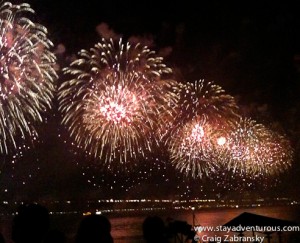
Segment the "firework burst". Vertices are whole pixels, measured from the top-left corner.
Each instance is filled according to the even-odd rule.
[[[35,12],[27,4],[14,5],[8,2],[1,3],[0,10],[0,153],[8,153],[11,146],[16,148],[18,140],[22,140],[35,133],[34,123],[42,121],[41,112],[44,112],[50,105],[54,88],[53,84],[56,74],[54,69],[55,57],[49,50],[52,44],[47,37],[47,29],[41,25],[34,23],[24,16],[29,13]]]
[[[256,123],[255,121],[247,118],[244,118],[237,122],[230,137],[230,141],[228,143],[229,156],[228,163],[228,168],[235,170],[241,171],[242,174],[255,175],[274,175],[286,170],[286,169],[290,167],[293,159],[293,151],[289,142],[285,137],[274,132],[261,124]]]
[[[166,140],[169,149],[172,162],[180,171],[195,177],[200,177],[207,175],[216,170],[220,161],[226,157],[222,154],[226,152],[227,132],[232,124],[232,120],[238,117],[237,112],[237,107],[233,97],[226,94],[224,90],[219,86],[212,83],[201,80],[194,83],[189,83],[182,85],[180,93],[180,99],[178,107],[179,110],[173,126]]]
[[[94,157],[102,159],[107,162],[118,160],[122,163],[139,156],[144,155],[145,151],[150,151],[154,141],[158,140],[157,135],[173,114],[172,109],[176,103],[176,96],[173,91],[175,85],[175,81],[162,79],[162,75],[169,75],[172,71],[162,63],[162,58],[158,57],[146,47],[138,44],[133,46],[128,43],[123,44],[121,39],[118,43],[111,41],[102,40],[102,42],[97,44],[88,51],[84,50],[79,53],[80,58],[63,71],[72,78],[62,84],[59,91],[60,109],[63,114],[63,123],[68,126],[71,134],[79,146],[90,151]]]

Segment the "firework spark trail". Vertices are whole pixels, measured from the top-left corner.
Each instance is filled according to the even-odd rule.
[[[95,157],[102,159],[106,162],[111,162],[117,159],[122,163],[126,162],[130,159],[134,159],[150,150],[153,143],[158,140],[160,132],[173,115],[173,108],[176,104],[177,98],[173,91],[177,84],[171,80],[164,80],[161,75],[171,74],[171,69],[162,63],[162,58],[156,56],[154,52],[149,50],[146,46],[125,44],[121,40],[117,42],[103,40],[88,51],[83,50],[79,53],[80,57],[63,71],[71,78],[62,84],[59,90],[60,109],[63,114],[63,122],[68,128],[72,137],[74,138],[78,145],[89,151]]]
[[[57,76],[54,67],[56,58],[48,49],[53,45],[47,37],[47,31],[45,27],[39,24],[33,22],[24,16],[34,12],[28,4],[14,5],[8,2],[1,3],[0,10],[0,153],[9,153],[11,145],[15,149],[17,145],[17,140],[24,139],[36,132],[34,126],[36,122],[42,121],[41,113],[51,106],[51,100],[53,96],[54,85],[53,83]]]
[[[188,83],[181,86],[180,96],[178,108],[178,114],[175,119],[174,126],[171,130],[166,140],[172,162],[179,170],[187,175],[191,174],[194,177],[200,177],[207,176],[218,168],[220,162],[224,157],[223,153],[227,152],[224,145],[228,131],[231,127],[232,121],[238,118],[237,111],[237,106],[232,96],[226,94],[224,90],[219,86],[211,82],[202,80],[192,83]]]
[[[204,118],[210,121],[218,121],[223,120],[224,123],[232,121],[229,118],[237,118],[237,106],[233,97],[229,95],[223,90],[221,86],[204,80],[200,80],[192,83],[188,83],[183,85],[181,90],[180,101],[180,110],[179,115],[181,118],[183,123],[192,119],[199,116]]]

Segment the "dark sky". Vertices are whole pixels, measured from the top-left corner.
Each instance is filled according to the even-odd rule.
[[[262,3],[251,1],[165,1],[169,4],[160,1],[100,1],[32,0],[28,2],[36,12],[35,19],[47,27],[49,31],[49,38],[53,41],[55,46],[62,42],[65,46],[67,56],[76,53],[83,48],[87,49],[91,47],[100,39],[95,29],[97,25],[103,22],[107,23],[115,32],[122,35],[126,39],[133,35],[153,37],[153,48],[157,51],[165,47],[172,47],[172,53],[166,57],[166,62],[177,71],[178,79],[182,81],[192,81],[203,78],[213,80],[231,94],[236,97],[245,114],[253,117],[264,123],[274,123],[289,135],[297,151],[299,151],[300,113],[299,85],[300,55],[300,9],[284,1],[277,3],[270,1]],[[54,110],[55,118],[51,118],[44,128],[43,134],[45,143],[33,152],[26,154],[24,159],[14,169],[19,185],[10,190],[13,195],[15,189],[24,187],[22,178],[28,178],[28,174],[33,174],[23,193],[36,197],[55,194],[63,195],[61,188],[70,188],[69,192],[87,190],[86,178],[81,178],[82,173],[74,163],[73,155],[63,153],[70,148],[57,138],[56,133],[65,133],[60,129],[58,116]],[[269,108],[264,114],[259,113],[259,108],[265,105]],[[285,183],[281,190],[297,185]],[[31,157],[38,158],[38,162],[32,163]],[[149,185],[141,185],[139,189],[148,188]],[[296,158],[299,163],[299,152]],[[103,179],[102,173],[98,182]],[[10,180],[4,180],[8,185]],[[296,165],[297,171],[300,165]]]
[[[37,13],[36,18],[49,29],[51,39],[55,44],[62,43],[66,46],[67,53],[75,53],[83,48],[87,49],[93,46],[99,39],[95,29],[98,24],[105,22],[117,33],[122,35],[125,39],[133,35],[152,35],[154,40],[153,48],[157,50],[167,46],[173,47],[172,55],[167,58],[171,65],[179,68],[185,79],[190,81],[201,78],[211,79],[222,85],[229,92],[236,94],[249,93],[248,90],[258,88],[263,90],[263,95],[259,94],[262,102],[273,102],[282,103],[282,89],[281,80],[286,79],[293,90],[295,89],[293,81],[294,55],[300,52],[300,18],[296,7],[290,3],[265,1],[261,3],[253,3],[253,1],[177,1],[167,4],[161,1],[93,1],[82,2],[62,0],[44,1],[33,0],[29,1]],[[269,87],[272,86],[273,95],[268,93]]]
[[[45,1],[33,0],[28,1],[36,11],[36,19],[49,28],[50,38],[55,44],[61,43],[65,45],[68,54],[77,53],[81,48],[88,49],[100,39],[95,30],[97,25],[103,22],[107,23],[115,32],[122,35],[125,39],[133,35],[152,35],[154,40],[153,48],[157,50],[167,46],[173,47],[173,53],[166,59],[172,67],[178,67],[185,80],[191,81],[202,78],[213,80],[221,85],[229,92],[234,95],[244,95],[246,104],[253,101],[249,94],[248,90],[260,89],[254,100],[264,103],[274,102],[277,104],[290,105],[286,98],[291,96],[288,90],[283,94],[282,90],[289,89],[295,90],[295,70],[294,55],[300,53],[300,20],[298,8],[290,3],[283,1],[256,3],[252,1],[176,1],[168,3],[161,1],[91,1],[43,0]],[[286,87],[282,87],[282,80],[285,80]]]
[[[292,35],[300,35],[295,31],[299,26],[299,19],[297,10],[294,6],[287,3],[262,3],[258,4],[251,1],[177,1],[167,4],[162,1],[102,1],[93,0],[85,2],[81,1],[53,0],[32,0],[28,1],[37,12],[37,19],[49,28],[51,36],[54,40],[60,40],[64,42],[70,41],[69,37],[86,39],[92,35],[95,29],[96,25],[102,22],[106,22],[114,29],[118,32],[126,36],[134,34],[150,33],[157,34],[161,31],[164,23],[168,23],[172,26],[182,23],[186,26],[186,34],[190,41],[212,40],[225,39],[232,42],[241,37],[250,38],[247,36],[240,36],[250,34],[256,35],[264,42],[275,36],[275,43],[284,37],[292,41]],[[296,43],[290,43],[291,46]]]

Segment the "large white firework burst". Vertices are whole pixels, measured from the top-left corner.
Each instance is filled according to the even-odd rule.
[[[157,56],[147,47],[139,44],[133,45],[127,43],[103,40],[88,51],[83,50],[79,53],[80,57],[63,71],[71,78],[63,83],[59,89],[60,109],[63,114],[63,122],[67,127],[79,146],[88,151],[95,157],[107,162],[118,161],[122,163],[135,158],[151,150],[154,141],[157,141],[160,132],[173,115],[173,112],[177,99],[173,90],[176,86],[174,81],[164,79],[163,75],[171,74],[171,69],[162,63],[162,58]]]
[[[11,148],[15,148],[18,140],[24,140],[27,135],[32,136],[35,132],[35,128],[36,122],[42,121],[41,113],[50,107],[54,87],[53,83],[57,76],[54,69],[55,61],[55,57],[48,49],[53,45],[47,37],[47,31],[45,27],[32,21],[25,16],[34,12],[28,4],[14,5],[8,2],[1,3],[0,10],[0,153],[8,153]]]

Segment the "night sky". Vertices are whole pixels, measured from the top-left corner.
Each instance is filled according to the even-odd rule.
[[[95,28],[102,23],[101,33],[122,37],[126,40],[135,37],[165,57],[165,62],[175,70],[176,79],[183,82],[205,79],[214,81],[235,97],[244,115],[249,116],[264,124],[287,134],[295,150],[295,162],[291,171],[282,176],[278,187],[272,187],[269,191],[270,195],[299,195],[300,190],[297,180],[291,181],[287,179],[299,175],[300,149],[300,22],[299,8],[287,3],[253,3],[253,1],[181,1],[167,5],[161,1],[86,1],[76,2],[64,0],[32,0],[28,2],[36,12],[34,19],[48,28],[50,38],[53,42],[55,51],[59,44],[63,44],[66,50],[58,55],[58,64],[63,67],[69,64],[72,56],[82,49],[88,49],[101,39]],[[64,127],[60,125],[60,116],[57,110],[57,102],[54,100],[54,109],[45,114],[47,122],[39,127],[41,143],[33,145],[36,148],[23,151],[23,156],[12,165],[10,156],[4,156],[6,160],[0,178],[0,197],[21,200],[64,198],[76,198],[85,195],[91,198],[100,196],[135,197],[137,192],[147,192],[149,197],[155,196],[158,187],[162,190],[157,196],[164,196],[169,187],[181,195],[187,192],[186,187],[192,181],[179,175],[174,179],[172,168],[167,168],[163,155],[158,162],[155,158],[149,158],[144,164],[156,162],[154,170],[148,175],[147,166],[136,165],[137,172],[121,174],[115,172],[107,173],[99,169],[97,163],[79,152],[73,147]],[[210,187],[207,181],[197,181],[197,187],[188,189],[189,196],[222,193],[224,189]],[[117,183],[129,179],[127,188],[121,188]],[[153,182],[153,178],[158,178],[162,170],[165,177]],[[59,84],[64,80],[59,71]],[[260,188],[254,187],[250,189],[256,192]],[[228,188],[236,188],[235,183]],[[197,191],[201,187],[204,192]],[[135,183],[134,190],[130,187]],[[184,179],[184,184],[179,182]]]

